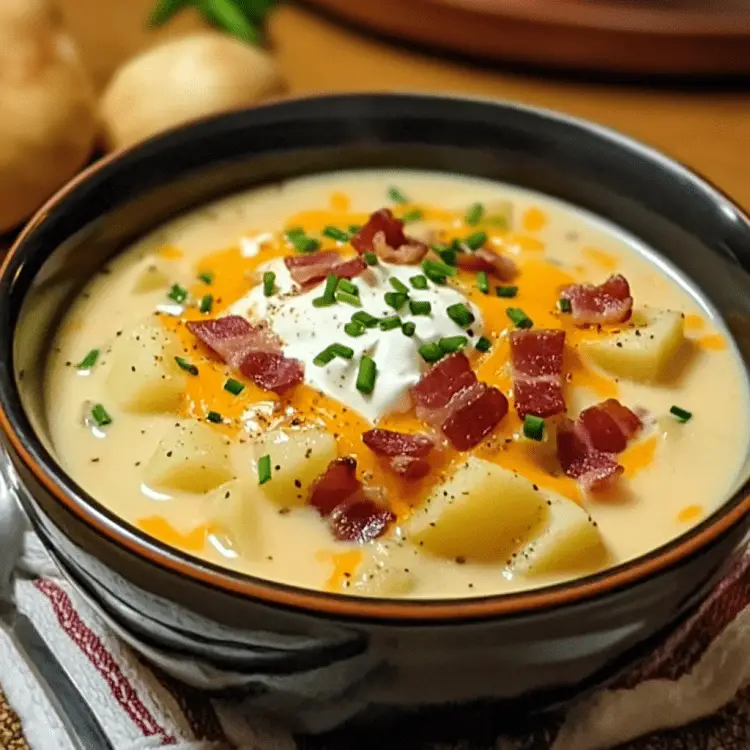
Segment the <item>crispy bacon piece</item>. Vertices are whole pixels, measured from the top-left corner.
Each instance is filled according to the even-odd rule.
[[[461,252],[456,255],[456,263],[461,269],[472,271],[485,271],[495,276],[502,281],[510,281],[518,274],[518,267],[512,259],[487,248],[481,248],[475,252]]]
[[[215,319],[195,321],[188,321],[185,327],[215,354],[232,367],[238,370],[248,353],[258,351],[281,353],[281,341],[266,324],[254,325],[241,316],[231,315]]]
[[[381,429],[374,429],[363,433],[362,438],[365,445],[378,455],[390,458],[390,467],[398,475],[408,479],[421,479],[429,473],[430,465],[425,459],[434,447],[434,443],[428,436],[421,434],[409,434]]]
[[[406,235],[404,231],[404,222],[396,218],[389,209],[384,208],[373,213],[368,220],[351,240],[352,246],[361,254],[368,252],[375,252],[377,256],[386,262],[405,265],[418,263],[428,251],[427,245]]]
[[[337,540],[364,543],[380,537],[395,520],[395,515],[388,509],[361,495],[357,495],[336,507],[331,513],[329,521],[334,536]]]
[[[630,318],[633,306],[633,302],[628,281],[620,274],[612,276],[600,285],[593,285],[588,283],[572,285],[563,290],[561,296],[570,302],[572,320],[578,324],[583,325],[624,322]]]
[[[438,426],[442,425],[441,414],[436,415],[436,419],[427,418],[430,412],[444,408],[456,393],[475,384],[477,379],[468,359],[463,353],[455,353],[441,360],[423,375],[421,379],[412,389],[412,393],[417,409],[417,415],[426,422]]]
[[[345,501],[354,494],[360,491],[362,486],[360,481],[356,476],[356,470],[357,464],[355,459],[351,457],[337,459],[331,462],[324,473],[316,481],[312,488],[309,502],[314,507],[324,516],[330,515],[337,506]]]
[[[477,445],[489,434],[506,415],[508,411],[508,400],[497,388],[479,382],[451,400],[451,406],[455,400],[460,400],[460,404],[451,409],[451,413],[442,425],[443,433],[457,450],[468,450]]]
[[[281,394],[288,389],[303,382],[304,376],[304,366],[299,360],[285,357],[283,354],[263,351],[254,351],[248,353],[239,368],[241,373],[250,379],[261,388]]]
[[[529,413],[543,418],[564,412],[565,403],[562,391],[562,371],[565,331],[546,329],[514,330],[510,336],[511,359],[514,384],[514,398],[516,411],[522,419]]]
[[[618,453],[624,450],[629,440],[639,432],[642,426],[640,418],[632,411],[621,404],[615,399],[609,399],[599,404],[582,411],[578,419],[587,433],[592,446],[603,452]]]
[[[366,270],[367,266],[361,258],[357,257],[342,261],[340,254],[333,251],[321,251],[305,255],[298,255],[285,257],[284,262],[293,280],[302,286],[308,286],[323,280],[330,274],[334,274],[340,278],[353,278]]]

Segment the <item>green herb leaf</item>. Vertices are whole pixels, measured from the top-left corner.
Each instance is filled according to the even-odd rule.
[[[403,213],[402,220],[405,223],[411,223],[419,221],[423,218],[423,213],[419,208]]]
[[[214,282],[215,274],[209,271],[199,274],[197,278],[201,281],[207,285],[210,285]]]
[[[226,381],[224,385],[224,390],[234,395],[238,395],[245,389],[245,385],[239,381],[231,378]]]
[[[464,303],[457,303],[449,306],[446,310],[449,317],[458,325],[465,328],[472,324],[476,318]]]
[[[401,327],[401,319],[397,316],[389,316],[381,320],[379,326],[382,331],[386,331]]]
[[[353,349],[349,347],[339,343],[334,343],[329,346],[328,349],[330,351],[336,356],[349,360],[352,359],[354,353]]]
[[[690,412],[680,407],[675,405],[670,408],[670,413],[681,423],[686,423],[692,418],[693,414]]]
[[[265,297],[270,297],[274,293],[275,287],[276,274],[271,271],[266,271],[263,275],[263,289]]]
[[[445,353],[452,353],[462,350],[468,343],[468,338],[464,336],[455,336],[453,337],[445,337],[440,339],[438,343],[441,350]]]
[[[234,0],[196,0],[197,6],[208,21],[243,41],[253,45],[258,45],[262,42],[259,30],[237,6]]]
[[[477,288],[483,293],[488,295],[490,287],[489,279],[488,275],[486,271],[481,271],[477,273]]]
[[[483,230],[472,234],[463,240],[463,244],[470,248],[472,250],[476,250],[482,247],[487,241],[487,235]]]
[[[416,331],[416,326],[412,321],[402,323],[402,332],[405,336],[409,337],[413,337]]]
[[[97,404],[92,407],[91,415],[98,427],[102,427],[112,423],[112,419],[102,404]]]
[[[517,295],[518,291],[518,286],[508,285],[501,286],[497,286],[495,290],[498,297],[505,298],[513,298]]]
[[[219,412],[213,411],[209,411],[206,416],[207,420],[213,423],[223,423],[223,416]]]
[[[517,328],[526,329],[530,328],[534,325],[532,319],[528,317],[522,309],[518,308],[512,308],[512,307],[506,310],[507,315],[515,325]]]
[[[270,455],[267,454],[261,457],[258,461],[257,467],[258,477],[258,484],[262,485],[269,481],[272,476]]]
[[[407,300],[407,295],[399,292],[387,292],[384,296],[385,302],[388,306],[398,311],[404,306]]]
[[[543,439],[545,424],[545,420],[539,417],[532,415],[526,415],[524,418],[523,429],[524,435],[528,438],[536,441],[540,441]]]
[[[482,203],[474,203],[468,209],[465,216],[465,223],[471,226],[477,225],[481,220],[484,214],[484,207]]]
[[[409,280],[412,286],[416,289],[424,290],[428,288],[428,282],[426,277],[422,275],[417,275],[409,278]]]
[[[340,290],[338,290],[335,295],[335,300],[357,307],[361,307],[362,305],[358,295],[347,292]]]
[[[346,232],[336,227],[332,226],[326,226],[322,232],[323,235],[329,238],[339,242],[348,242],[349,238],[349,234]]]
[[[366,330],[365,326],[361,323],[357,321],[352,321],[344,325],[344,330],[347,335],[354,337],[358,337],[364,334]]]
[[[419,347],[418,352],[425,361],[429,363],[433,363],[439,361],[444,355],[444,353],[440,346],[436,341],[431,343],[426,343]]]
[[[213,296],[210,294],[208,294],[203,296],[200,302],[199,307],[199,311],[204,314],[210,313],[212,309],[213,303]]]
[[[409,300],[409,306],[411,314],[416,316],[421,315],[431,315],[431,304],[429,301]]]
[[[310,237],[300,228],[294,228],[286,231],[286,237],[290,244],[300,253],[311,253],[316,251],[320,248],[320,243],[317,239]]]
[[[369,329],[378,325],[379,319],[376,317],[364,311],[358,311],[352,315],[352,320],[360,323]]]
[[[360,361],[356,385],[357,390],[364,394],[371,394],[374,389],[377,376],[377,367],[375,361],[367,355],[363,355]]]
[[[373,266],[378,265],[378,259],[377,255],[373,252],[365,252],[363,256],[365,263],[369,266]]]
[[[490,340],[482,335],[475,344],[475,348],[479,351],[485,353],[490,350],[492,344]]]
[[[334,359],[336,355],[330,350],[330,346],[319,353],[313,360],[313,364],[320,367],[324,366],[330,363]]]
[[[194,376],[199,374],[198,367],[191,363],[186,359],[176,355],[175,360],[178,366],[183,370]]]
[[[570,313],[572,310],[571,301],[565,298],[560,298],[558,301],[558,305],[561,312],[566,313]]]
[[[98,359],[100,353],[100,349],[91,349],[86,355],[76,366],[77,369],[82,370],[86,370],[90,369],[94,366]]]
[[[404,294],[408,296],[410,289],[401,281],[395,277],[391,277],[389,280],[390,285],[392,286],[395,291]]]
[[[174,301],[179,304],[184,303],[188,295],[188,291],[184,288],[177,284],[173,284],[167,296]]]
[[[359,288],[353,283],[347,279],[343,278],[338,281],[337,289],[338,289],[353,295],[359,296]]]
[[[398,187],[393,186],[388,189],[388,195],[391,200],[395,203],[400,204],[405,204],[409,202],[406,196],[397,188]]]

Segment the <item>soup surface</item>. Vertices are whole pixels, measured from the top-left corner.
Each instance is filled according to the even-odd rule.
[[[90,282],[59,328],[49,364],[46,395],[53,440],[63,466],[86,490],[123,519],[168,545],[225,567],[299,586],[366,596],[443,598],[487,595],[561,582],[643,554],[679,535],[717,508],[730,490],[747,447],[745,421],[727,417],[747,410],[746,374],[720,319],[685,280],[631,237],[569,205],[510,186],[433,173],[371,171],[317,176],[237,195],[178,218],[134,245]]]

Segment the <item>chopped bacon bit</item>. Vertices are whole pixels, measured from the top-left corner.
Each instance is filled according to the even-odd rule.
[[[543,418],[561,413],[565,410],[565,403],[562,391],[562,371],[565,331],[546,329],[514,330],[510,336],[511,359],[514,383],[514,398],[516,411],[522,419],[529,413]]]
[[[427,245],[407,236],[404,231],[404,222],[396,218],[389,209],[384,208],[373,213],[368,220],[351,240],[352,246],[361,254],[368,252],[375,252],[383,261],[400,264],[414,264],[419,262],[428,251]]]
[[[637,415],[614,398],[582,411],[578,419],[588,434],[592,446],[598,450],[610,453],[618,453],[624,450],[630,438],[634,436],[642,427],[641,421]]]
[[[406,455],[399,455],[392,458],[390,462],[391,469],[398,475],[406,479],[410,479],[414,480],[424,478],[430,471],[430,463],[423,458]]]
[[[238,370],[248,353],[258,351],[274,353],[281,353],[281,341],[266,324],[254,325],[241,316],[232,315],[210,320],[188,321],[185,327],[213,352],[233,368]]]
[[[333,251],[322,251],[304,255],[290,256],[283,258],[293,280],[302,286],[307,286],[322,281],[330,274],[334,274],[340,278],[352,278],[365,271],[367,267],[363,260],[359,257],[346,260],[342,260],[340,255]]]
[[[577,284],[570,286],[563,291],[561,296],[569,301],[571,306],[571,316],[574,322],[583,325],[624,322],[630,318],[633,305],[633,300],[628,282],[624,276],[618,274],[610,277],[602,285],[582,284]]]
[[[338,458],[331,462],[324,473],[316,481],[311,489],[310,504],[318,510],[321,515],[329,516],[335,508],[361,489],[361,482],[356,476],[357,463],[353,457]]]
[[[361,495],[358,495],[339,505],[333,510],[330,516],[330,525],[335,538],[342,541],[365,543],[381,536],[395,520],[395,516],[391,511]]]
[[[453,396],[458,392],[476,383],[477,379],[468,359],[463,353],[455,353],[443,359],[431,368],[411,390],[418,409],[439,409],[446,406]]]
[[[456,261],[458,267],[470,271],[487,271],[503,281],[510,281],[518,274],[518,267],[512,259],[487,248],[481,248],[475,252],[462,252],[457,254]]]
[[[468,450],[479,444],[497,425],[508,413],[508,400],[497,388],[488,386],[483,383],[477,383],[450,401],[452,407],[454,400],[460,400],[461,404],[451,409],[451,413],[442,426],[443,432],[454,447],[459,450]]]
[[[304,378],[304,366],[299,360],[286,357],[282,354],[262,351],[253,351],[248,353],[239,368],[242,374],[250,379],[261,388],[278,393],[282,393],[291,387],[300,384]]]
[[[378,455],[390,457],[399,456],[424,457],[428,455],[434,446],[433,441],[424,434],[410,434],[382,429],[374,429],[363,433],[362,438],[365,445]]]

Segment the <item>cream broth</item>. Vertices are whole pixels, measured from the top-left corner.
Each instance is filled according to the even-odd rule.
[[[719,318],[694,290],[635,240],[610,225],[568,205],[531,192],[489,182],[432,173],[374,171],[317,176],[236,195],[176,219],[132,246],[88,285],[60,327],[49,363],[46,392],[53,441],[63,468],[92,495],[126,521],[170,545],[227,568],[302,587],[367,595],[442,598],[488,595],[550,584],[642,555],[681,534],[719,507],[732,487],[748,444],[745,420],[726,418],[747,412],[747,385],[743,366]],[[282,232],[297,227],[347,258],[353,254],[350,244],[320,236],[325,225],[347,231],[384,206],[407,218],[406,234],[443,241],[485,231],[487,246],[515,260],[520,274],[511,282],[490,278],[490,294],[482,293],[476,273],[463,272],[421,292],[409,283],[422,269],[381,263],[351,282],[361,288],[362,307],[311,304],[325,292],[322,284],[309,291],[305,309],[281,258],[296,253]],[[528,438],[514,409],[508,361],[509,307],[522,310],[538,326],[566,330],[564,392],[569,416],[611,397],[645,417],[642,430],[616,458],[625,473],[604,491],[585,491],[555,463],[555,417],[546,421],[543,441]],[[362,444],[361,434],[374,426],[433,435],[416,417],[408,393],[429,366],[417,352],[423,342],[464,334],[477,377],[510,397],[510,410],[490,436],[470,451],[439,448],[431,457],[431,473],[419,480],[401,479]],[[534,568],[535,535],[553,527],[548,517],[529,515],[503,552],[483,539],[484,522],[455,521],[478,540],[476,556],[453,539],[436,541],[409,523],[426,511],[424,501],[465,465],[469,456],[515,472],[556,509],[558,497],[587,512],[595,524],[561,544],[550,563]],[[318,512],[306,504],[308,485],[287,501],[271,496],[286,467],[269,465],[271,479],[260,486],[262,436],[280,426],[287,436],[316,423],[334,436],[337,456],[355,455],[364,484],[380,487],[396,519],[383,536],[363,544],[336,540]],[[685,340],[661,376],[644,383],[600,367],[586,346],[595,338],[618,336],[629,324],[581,329],[559,310],[560,289],[572,283],[599,284],[616,272],[627,277],[634,301],[634,321],[643,309],[678,311]],[[184,319],[212,318],[230,313],[271,320],[287,355],[304,363],[305,382],[278,398],[210,355],[184,325]],[[128,404],[118,390],[123,380],[122,341],[148,329],[175,341],[184,369],[175,366],[171,350],[163,354],[182,393],[164,396],[158,407]],[[154,481],[154,454],[175,425],[198,425],[220,441],[205,451],[225,452],[229,467],[212,473],[203,465],[200,479]],[[374,326],[349,337],[343,327],[360,308],[379,318],[397,315],[416,324],[414,337]],[[393,287],[391,275],[408,287],[411,298],[431,301],[432,313],[419,317],[379,301]],[[369,351],[379,372],[372,397],[356,390],[357,364]],[[473,328],[463,330],[438,311],[461,302],[474,314]],[[353,349],[355,355],[318,366],[313,357],[334,342]],[[605,552],[575,563],[576,549],[589,547],[592,528]],[[487,493],[507,480],[488,476],[484,503],[496,502]],[[467,223],[463,218],[473,204],[482,204],[485,213]],[[497,297],[495,286],[518,286],[515,297]],[[99,404],[112,422],[99,425],[91,412]],[[387,189],[394,184],[410,202],[395,202]],[[77,367],[91,350],[100,350],[94,365]],[[669,411],[674,405],[692,414],[685,423]],[[264,272],[276,273],[267,297],[263,290]],[[482,335],[492,346],[486,353],[474,349]],[[224,387],[229,379],[239,384],[236,394]],[[446,513],[437,526],[453,523]]]

